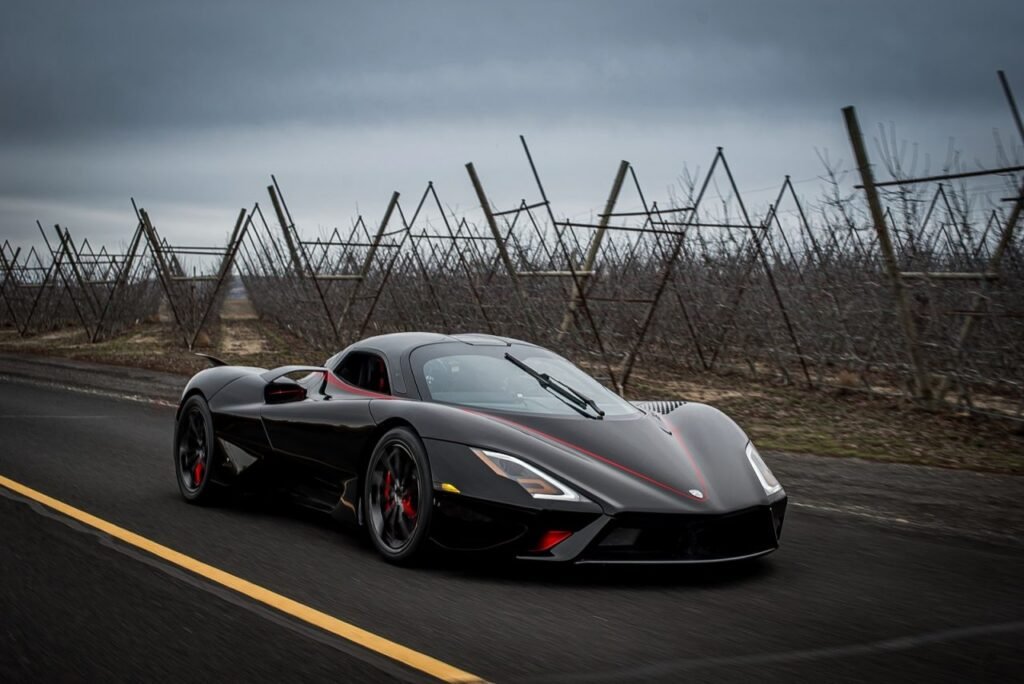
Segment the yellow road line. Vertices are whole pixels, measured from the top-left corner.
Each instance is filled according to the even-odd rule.
[[[169,548],[0,475],[0,485],[10,490],[44,505],[62,514],[153,555],[291,616],[443,681],[459,683],[477,683],[485,681],[479,677],[339,619]]]

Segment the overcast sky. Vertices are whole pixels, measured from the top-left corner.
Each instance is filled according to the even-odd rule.
[[[69,225],[76,237],[113,245],[126,240],[135,226],[129,197],[149,209],[162,233],[176,243],[222,243],[239,208],[265,199],[269,174],[276,173],[303,234],[350,223],[358,212],[376,222],[394,189],[410,209],[430,179],[445,202],[479,217],[463,164],[473,161],[495,204],[502,208],[537,198],[517,136],[525,134],[557,213],[575,217],[600,208],[620,159],[632,161],[650,198],[663,199],[684,168],[706,168],[717,146],[723,146],[745,197],[753,205],[766,204],[787,172],[812,196],[822,169],[815,150],[827,150],[834,160],[850,159],[840,108],[854,103],[866,132],[875,136],[878,123],[894,122],[899,136],[918,143],[934,171],[943,164],[951,136],[970,163],[995,164],[994,129],[1017,141],[995,72],[1005,68],[1020,100],[1024,98],[1024,2],[892,1],[606,2],[267,2],[65,2],[5,0],[0,15],[0,236],[24,245],[39,241],[34,223]]]

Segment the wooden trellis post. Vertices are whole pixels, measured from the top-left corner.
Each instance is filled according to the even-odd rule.
[[[919,344],[918,333],[913,317],[908,296],[904,287],[884,213],[877,191],[873,174],[854,107],[849,105],[843,109],[844,119],[862,182],[880,248],[894,297],[897,312],[911,364],[915,388],[914,394],[916,398],[927,400],[932,397],[926,364]]]
[[[573,294],[559,328],[558,337],[559,341],[567,332],[576,310],[580,303],[581,298],[585,296],[584,289],[595,266],[598,255],[617,202],[626,174],[630,167],[629,162],[622,160],[619,166],[599,221],[598,227],[591,239],[582,267],[582,272],[579,277],[579,282],[574,282]]]

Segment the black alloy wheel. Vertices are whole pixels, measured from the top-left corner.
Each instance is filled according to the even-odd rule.
[[[420,554],[427,535],[432,509],[432,487],[424,448],[415,433],[406,428],[395,428],[384,435],[375,449],[369,463],[364,488],[364,513],[371,539],[378,550],[386,559],[396,562],[408,562]]]
[[[211,416],[206,401],[200,395],[193,395],[181,408],[177,421],[174,450],[178,485],[183,497],[190,502],[203,503],[210,502],[214,497],[217,487],[213,480],[215,448]]]

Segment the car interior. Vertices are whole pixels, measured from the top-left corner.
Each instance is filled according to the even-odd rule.
[[[367,352],[353,352],[346,355],[335,369],[335,374],[348,384],[366,390],[383,394],[391,394],[387,370],[384,360],[378,355]]]

